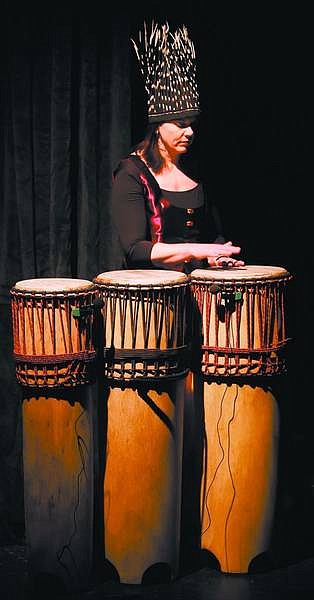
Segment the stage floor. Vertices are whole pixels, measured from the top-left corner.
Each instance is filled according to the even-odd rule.
[[[216,570],[206,567],[186,575],[169,584],[144,586],[123,585],[110,581],[97,586],[87,592],[71,595],[54,591],[50,586],[45,589],[34,590],[27,576],[27,563],[24,545],[13,545],[0,547],[0,594],[1,600],[35,600],[35,598],[61,600],[128,600],[278,600],[314,600],[314,558],[308,558],[299,562],[253,575],[225,575]]]

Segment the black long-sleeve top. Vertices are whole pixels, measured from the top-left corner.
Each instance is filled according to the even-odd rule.
[[[157,242],[173,243],[192,242],[224,242],[217,210],[213,207],[209,207],[205,201],[204,191],[201,183],[197,184],[193,189],[185,191],[170,191],[162,190],[156,180],[143,161],[137,155],[130,155],[126,158],[122,159],[114,173],[112,192],[112,203],[113,219],[118,232],[123,251],[125,256],[127,268],[152,268],[151,257],[152,245]]]

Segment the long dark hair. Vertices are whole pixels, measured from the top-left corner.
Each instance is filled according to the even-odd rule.
[[[157,142],[158,136],[157,132],[158,124],[156,123],[148,124],[145,136],[142,141],[141,141],[134,147],[133,151],[140,152],[150,168],[157,173],[161,170],[163,163],[163,159],[160,153]]]

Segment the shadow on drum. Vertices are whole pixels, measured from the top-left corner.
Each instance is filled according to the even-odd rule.
[[[52,398],[57,401],[62,401],[70,406],[74,406],[76,404],[80,404],[82,410],[86,410],[88,403],[88,399],[85,392],[86,387],[82,388],[62,388],[56,389],[45,387],[32,389],[30,386],[26,387],[22,386],[23,401],[39,400]]]
[[[203,385],[200,376],[190,373],[187,379],[184,414],[184,430],[182,476],[182,491],[180,549],[180,570],[182,574],[197,570],[203,562],[203,558],[200,547],[201,525],[200,503],[203,468],[203,459],[205,439]]]
[[[176,384],[173,379],[174,386],[173,386],[169,380],[164,381],[160,380],[143,381],[133,380],[129,382],[125,381],[117,382],[117,380],[110,380],[107,385],[109,386],[107,390],[107,401],[110,393],[110,389],[116,389],[123,393],[128,390],[134,390],[138,396],[153,412],[164,424],[173,435],[174,433],[174,426],[172,420],[168,416],[165,410],[161,408],[157,401],[152,398],[152,391],[156,397],[161,396],[165,394],[169,395],[169,399],[174,407],[176,398],[169,393]]]

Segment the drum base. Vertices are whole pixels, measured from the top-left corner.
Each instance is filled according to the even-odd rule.
[[[271,390],[257,385],[222,384],[205,382],[203,387],[204,399],[205,438],[204,443],[204,463],[201,496],[201,548],[210,552],[218,559],[222,573],[247,573],[253,559],[267,551],[271,532],[275,503],[277,476],[279,426],[279,414],[276,400]]]
[[[52,391],[46,396],[29,392],[30,396],[23,395],[23,448],[25,521],[29,574],[36,585],[50,581],[53,586],[59,589],[63,587],[71,591],[87,589],[91,585],[95,572],[95,541],[98,537],[94,530],[97,483],[98,455],[97,444],[97,385],[92,385],[78,391],[64,392],[57,395]]]
[[[175,578],[178,570],[181,487],[183,412],[184,404],[184,380],[180,380],[160,383],[152,382],[148,384],[142,383],[122,389],[115,387],[108,388],[108,423],[106,464],[104,485],[105,495],[104,511],[105,517],[105,554],[107,560],[116,571],[121,583],[136,584],[169,580]]]

